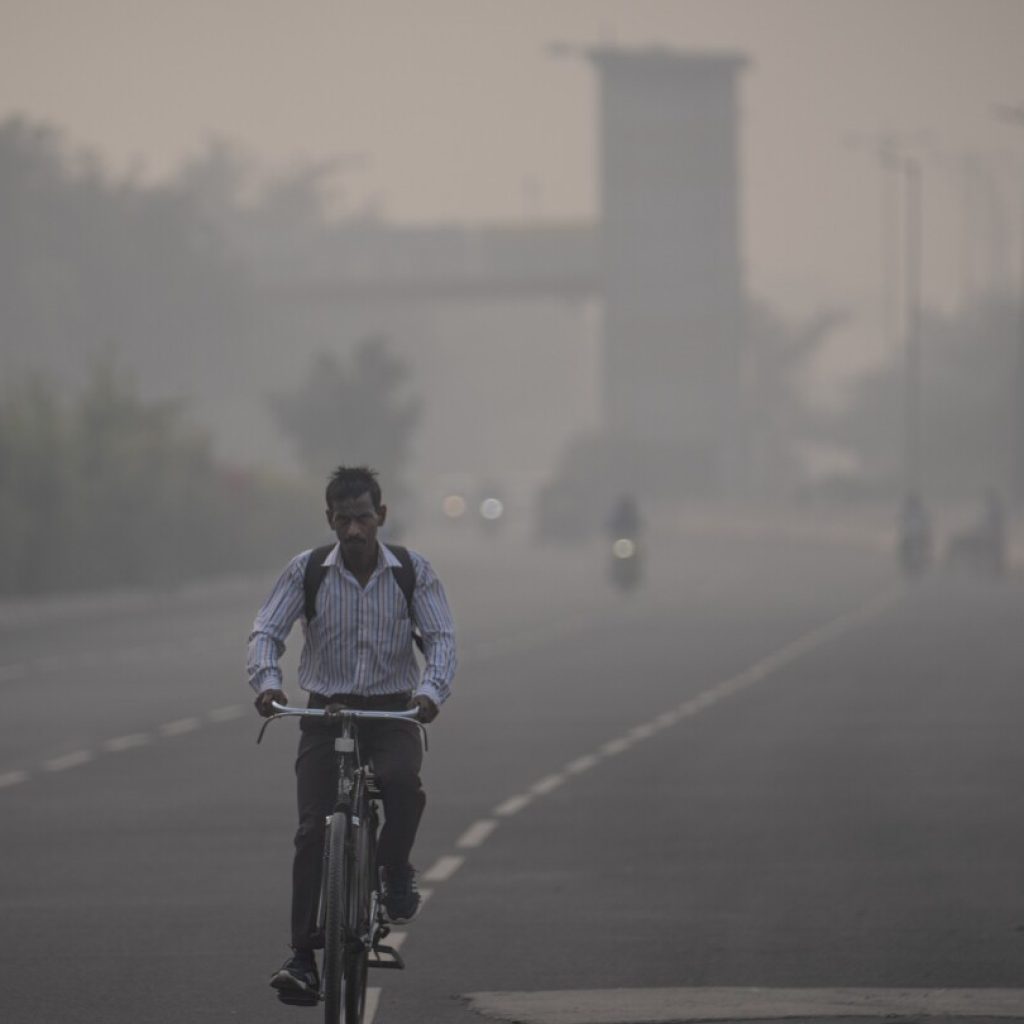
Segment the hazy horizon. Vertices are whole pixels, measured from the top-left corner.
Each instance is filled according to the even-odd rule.
[[[234,141],[269,173],[299,161],[352,156],[337,177],[336,206],[344,213],[369,210],[397,223],[593,219],[597,205],[594,74],[584,61],[552,58],[549,43],[731,50],[751,58],[741,86],[742,211],[747,279],[752,292],[795,318],[829,305],[848,308],[855,317],[835,336],[825,359],[833,372],[862,366],[881,350],[881,172],[870,141],[882,131],[915,135],[925,163],[924,299],[934,308],[951,309],[975,289],[1017,281],[1019,208],[1024,187],[1024,132],[997,121],[992,105],[1024,103],[1024,4],[1010,0],[677,0],[562,0],[556,3],[447,0],[340,5],[311,0],[285,5],[224,0],[220,3],[95,0],[85,5],[2,0],[5,52],[0,67],[0,114],[42,119],[65,131],[72,147],[93,150],[114,174],[159,181],[217,137]]]

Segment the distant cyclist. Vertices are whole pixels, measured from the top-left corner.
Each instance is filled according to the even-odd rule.
[[[358,709],[395,710],[416,706],[421,721],[432,721],[449,695],[456,668],[454,625],[443,586],[428,561],[420,554],[379,544],[377,534],[387,515],[376,472],[368,467],[338,467],[326,488],[327,520],[338,541],[323,560],[313,617],[305,620],[307,567],[314,552],[306,551],[292,558],[258,613],[249,639],[247,668],[260,716],[272,715],[271,702],[286,704],[279,661],[294,621],[303,617],[304,644],[298,669],[298,685],[308,692],[308,706],[322,708],[340,705]],[[314,994],[320,989],[314,952],[324,941],[316,932],[325,818],[332,810],[336,788],[332,724],[304,719],[296,763],[299,826],[295,838],[292,892],[291,933],[292,955],[271,978],[272,987]],[[365,720],[358,725],[361,754],[373,762],[386,817],[378,848],[385,911],[392,924],[403,924],[415,918],[421,904],[410,856],[426,798],[421,785],[422,749],[418,727],[410,721]],[[399,582],[403,556],[410,560],[415,582],[409,602]],[[422,635],[425,664],[422,673],[414,655],[414,625]]]
[[[642,524],[636,500],[632,494],[624,493],[618,497],[606,524],[613,540],[623,538],[636,541],[642,528]]]
[[[917,492],[909,492],[905,498],[900,513],[898,546],[901,566],[906,575],[912,577],[920,576],[928,567],[931,560],[932,550],[932,531],[930,518],[923,500]]]

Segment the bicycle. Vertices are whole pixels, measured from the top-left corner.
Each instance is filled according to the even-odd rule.
[[[283,717],[308,717],[329,718],[341,727],[334,741],[338,786],[334,809],[326,821],[318,928],[324,936],[320,999],[324,1004],[325,1024],[347,1024],[361,1024],[365,1007],[368,968],[404,969],[405,964],[397,950],[382,943],[390,932],[381,901],[380,876],[375,864],[381,793],[375,783],[371,765],[363,763],[359,753],[356,718],[389,718],[415,721],[419,726],[426,746],[426,730],[417,719],[417,708],[396,712],[341,709],[329,715],[326,709],[293,708],[273,702],[274,713],[262,726],[257,742],[261,741],[269,722]]]

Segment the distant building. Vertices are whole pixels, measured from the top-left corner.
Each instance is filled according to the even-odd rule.
[[[413,365],[415,380],[428,402],[416,467],[426,476],[454,471],[496,473],[495,456],[512,458],[508,471],[535,484],[555,470],[568,442],[583,435],[618,452],[660,451],[696,488],[727,484],[743,446],[740,363],[743,352],[745,287],[741,255],[738,79],[747,61],[740,55],[600,48],[584,52],[599,76],[600,219],[597,224],[526,223],[517,227],[403,227],[372,220],[351,221],[292,245],[279,235],[272,249],[249,250],[273,309],[301,307],[302,336],[291,333],[287,362],[294,368],[305,350],[350,344],[369,332],[389,334]],[[467,430],[468,408],[477,419]],[[615,464],[636,459],[617,454]]]
[[[745,290],[740,240],[737,82],[746,61],[742,56],[650,50],[597,49],[588,54],[599,75],[600,99],[601,248],[605,310],[605,428],[610,435],[685,446],[697,459],[706,458],[715,474],[737,444]]]

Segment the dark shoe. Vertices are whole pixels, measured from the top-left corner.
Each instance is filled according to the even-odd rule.
[[[391,923],[397,925],[408,923],[415,918],[419,911],[421,903],[421,898],[416,885],[414,869],[409,864],[402,868],[386,868],[383,872],[382,900],[387,920]]]
[[[311,951],[297,950],[270,979],[270,986],[277,990],[280,999],[284,1002],[296,1005],[314,1005],[318,1002],[320,984],[315,958]]]

